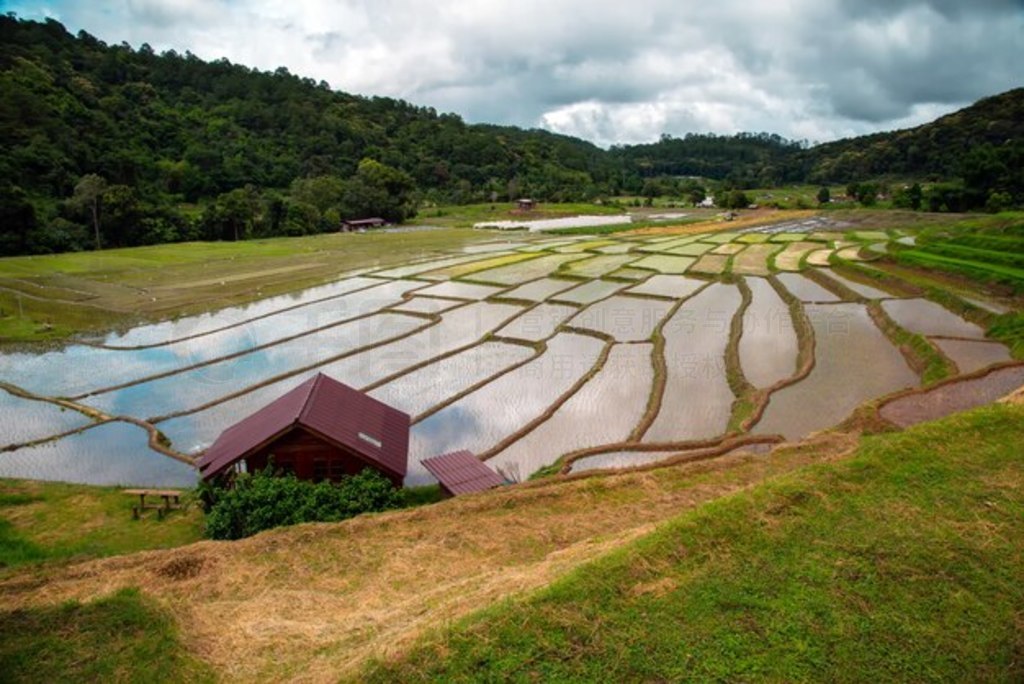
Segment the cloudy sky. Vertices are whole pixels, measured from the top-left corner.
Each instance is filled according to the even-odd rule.
[[[227,58],[231,61],[270,70],[284,64],[293,73],[329,82],[334,88],[365,95],[387,95],[462,115],[466,120],[545,128],[590,139],[602,145],[651,141],[663,133],[765,131],[814,142],[922,123],[986,96],[1024,85],[1024,0],[635,0],[631,2],[590,0],[164,0],[3,0],[0,5],[24,18],[55,17],[75,33],[81,28],[109,43],[150,44],[155,50],[188,50],[205,59]]]

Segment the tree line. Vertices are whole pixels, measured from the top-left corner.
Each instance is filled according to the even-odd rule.
[[[1024,203],[1020,170],[1023,90],[979,103],[983,111],[941,124],[935,133],[870,135],[867,145],[848,140],[815,147],[767,134],[665,136],[655,144],[601,149],[586,141],[545,131],[465,123],[460,117],[390,98],[356,96],[332,90],[328,83],[293,75],[284,67],[268,73],[221,59],[209,62],[171,50],[158,54],[149,46],[109,45],[82,30],[73,36],[57,21],[29,22],[9,14],[0,18],[0,254],[22,254],[203,239],[231,240],[274,235],[302,235],[336,229],[341,219],[379,216],[393,222],[409,219],[423,203],[467,203],[531,197],[550,202],[587,200],[624,194],[652,197],[665,192],[694,201],[705,189],[694,177],[720,181],[729,191],[794,182],[862,182],[888,173],[951,180],[942,206],[950,210]]]

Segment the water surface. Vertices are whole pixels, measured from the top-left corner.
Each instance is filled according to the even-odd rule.
[[[489,449],[542,415],[556,400],[592,369],[604,346],[603,342],[592,337],[568,333],[555,335],[542,356],[504,375],[420,422],[412,429],[407,485],[429,483],[432,479],[420,463],[424,458],[460,449],[467,449],[478,454]]]
[[[781,434],[791,440],[799,439],[812,432],[833,426],[846,419],[861,402],[919,384],[918,376],[908,367],[902,355],[879,330],[862,304],[842,303],[831,305],[808,305],[806,309],[815,333],[815,366],[807,378],[772,395],[763,417],[752,431],[759,434]]]
[[[752,300],[743,317],[743,327],[739,347],[741,367],[747,380],[755,387],[766,388],[795,373],[798,353],[798,342],[788,307],[768,281],[761,278],[746,278],[752,293]]]
[[[0,454],[0,477],[31,479],[111,486],[191,487],[195,485],[197,478],[195,468],[148,449],[148,432],[134,424],[119,422],[112,422],[99,425],[55,441]]]
[[[653,370],[651,360],[652,344],[614,345],[603,368],[553,414],[548,420],[489,460],[487,465],[508,473],[517,474],[523,479],[568,453],[581,449],[626,440],[644,415],[653,381]]]
[[[724,355],[729,339],[731,320],[742,299],[736,286],[715,283],[685,302],[664,327],[667,380],[660,410],[653,424],[644,436],[644,442],[670,442],[706,439],[725,433],[734,397],[726,378]]]

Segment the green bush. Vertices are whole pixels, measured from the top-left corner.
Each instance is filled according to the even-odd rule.
[[[269,469],[253,474],[242,474],[235,478],[230,486],[212,485],[206,487],[201,496],[207,507],[206,535],[214,539],[239,539],[267,529],[306,522],[330,522],[343,520],[367,512],[382,511],[399,507],[403,500],[400,491],[394,488],[390,481],[374,470],[366,469],[357,475],[344,477],[337,483],[324,482],[314,483],[297,479],[294,475],[276,475]]]

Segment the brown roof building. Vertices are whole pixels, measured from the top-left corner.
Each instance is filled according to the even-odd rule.
[[[454,496],[488,490],[506,484],[504,479],[469,451],[463,450],[424,459],[422,464],[439,482],[442,489],[447,496]]]
[[[224,431],[199,460],[197,465],[203,478],[210,479],[236,468],[252,472],[264,469],[271,460],[275,467],[309,480],[338,479],[344,475],[357,474],[365,468],[376,469],[400,488],[407,469],[410,416],[323,374],[318,374]]]

